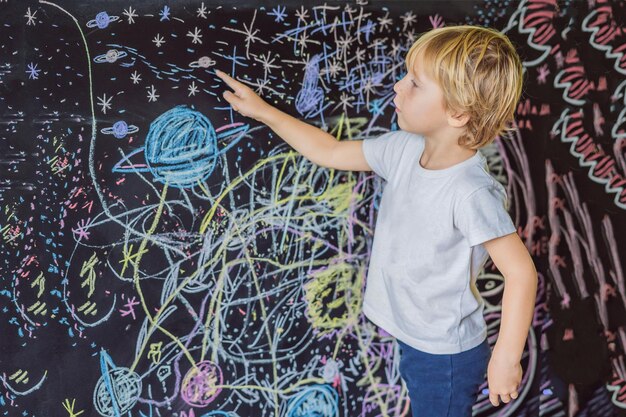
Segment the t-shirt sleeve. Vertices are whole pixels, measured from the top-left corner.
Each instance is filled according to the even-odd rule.
[[[391,131],[374,138],[363,139],[362,148],[364,156],[368,164],[373,171],[387,181],[389,181],[394,171],[397,167],[406,143],[405,136],[402,131]]]
[[[506,191],[503,186],[498,183],[492,185],[486,186],[474,191],[459,204],[454,216],[455,225],[467,240],[470,246],[474,246],[489,240],[515,232],[517,230],[507,210],[507,198]]]

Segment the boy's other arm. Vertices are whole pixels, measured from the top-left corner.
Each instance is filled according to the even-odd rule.
[[[504,277],[504,292],[502,302],[502,315],[498,338],[494,350],[494,354],[504,356],[512,362],[519,362],[522,356],[534,314],[538,277],[534,263],[530,254],[516,232],[484,242],[483,245],[495,265]]]
[[[522,369],[520,363],[529,331],[532,325],[538,284],[538,277],[536,269],[529,252],[516,232],[484,242],[483,244],[495,265],[500,271],[504,278],[504,292],[502,302],[502,314],[499,333],[488,368],[489,397],[491,403],[495,406],[499,405],[500,397],[505,404],[518,397],[522,374]]]
[[[245,116],[250,117],[265,124],[297,151],[312,162],[320,166],[342,170],[363,171],[371,171],[372,169],[366,161],[362,148],[362,140],[338,141],[331,135],[316,127],[299,120],[283,112],[267,103],[246,85],[234,79],[221,71],[216,70],[216,75],[222,79],[234,92],[227,91],[222,95],[231,105],[234,110]]]

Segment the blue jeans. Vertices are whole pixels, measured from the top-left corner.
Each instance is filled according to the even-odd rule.
[[[416,349],[396,339],[399,345],[401,356],[399,370],[409,392],[412,413],[412,417],[472,417],[472,407],[476,401],[480,385],[485,381],[487,368],[491,353],[487,339],[474,348],[455,354],[431,354]]]

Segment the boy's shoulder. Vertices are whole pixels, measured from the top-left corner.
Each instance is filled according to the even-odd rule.
[[[480,155],[479,162],[468,167],[459,175],[455,179],[456,193],[458,202],[463,200],[477,190],[487,187],[495,187],[500,191],[506,193],[505,189],[493,176],[489,171],[486,159],[481,153]]]

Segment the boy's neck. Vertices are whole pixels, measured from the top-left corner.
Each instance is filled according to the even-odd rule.
[[[475,150],[465,148],[456,144],[456,140],[448,142],[436,142],[424,136],[425,142],[425,146],[419,162],[422,167],[426,169],[436,170],[449,168],[466,160],[476,155],[477,151]]]

